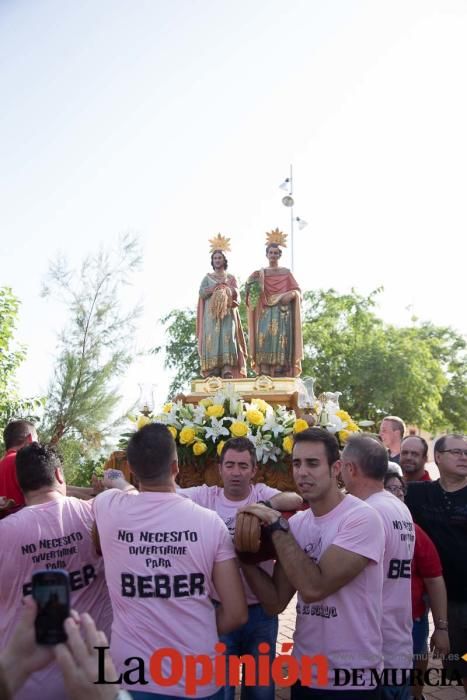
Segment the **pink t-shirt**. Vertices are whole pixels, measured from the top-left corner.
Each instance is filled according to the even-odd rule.
[[[384,536],[381,522],[374,510],[358,499],[347,494],[342,502],[326,515],[318,517],[314,516],[311,509],[298,513],[289,520],[291,530],[297,542],[306,554],[317,563],[330,546],[334,545],[367,557],[370,561],[360,574],[336,592],[315,603],[305,603],[299,593],[297,597],[297,613],[293,654],[299,661],[303,655],[312,656],[319,654],[327,656],[329,664],[329,690],[372,690],[370,669],[376,669],[379,673],[383,668],[381,625]],[[335,668],[344,669],[356,668],[365,669],[363,675],[365,686],[334,685]]]
[[[215,611],[211,598],[214,593],[212,574],[214,563],[235,558],[233,546],[227,528],[217,515],[174,493],[156,492],[127,492],[111,489],[101,494],[95,499],[93,508],[99,533],[114,616],[112,628],[111,654],[119,673],[128,671],[125,661],[129,656],[144,658],[146,685],[122,685],[130,689],[176,696],[186,696],[184,672],[178,683],[165,687],[155,682],[149,671],[149,661],[153,653],[162,648],[172,647],[183,656],[205,654],[213,659],[215,655],[214,646],[218,641]],[[199,686],[196,697],[207,697],[217,690],[214,683]],[[166,656],[162,663],[163,677],[170,677],[171,662]]]
[[[110,601],[104,575],[103,561],[95,552],[90,536],[93,519],[91,502],[62,496],[42,504],[28,506],[0,522],[0,540],[2,548],[0,559],[0,649],[5,646],[16,625],[21,608],[22,596],[31,594],[31,578],[34,571],[47,569],[62,568],[67,570],[70,576],[71,604],[78,612],[89,612],[96,622],[97,628],[103,630],[109,637],[112,615]],[[65,693],[61,673],[54,663],[35,673],[15,696],[15,700],[37,700],[40,696],[60,700],[68,697]]]
[[[368,497],[365,502],[370,505],[378,512],[383,524],[385,536],[383,593],[383,619],[382,624],[384,667],[404,669],[412,667],[412,655],[413,649],[412,630],[411,583],[411,561],[413,557],[415,542],[415,531],[412,518],[408,508],[396,497],[385,489]]]
[[[278,490],[270,487],[263,483],[259,483],[250,485],[250,491],[248,495],[245,499],[238,501],[233,501],[226,498],[222,487],[205,485],[181,489],[177,492],[182,496],[187,497],[199,505],[205,508],[216,511],[226,525],[233,539],[235,530],[236,514],[239,509],[263,500],[269,500],[277,494],[282,493]],[[259,601],[250,588],[241,572],[247,603],[249,605],[257,604]],[[270,560],[259,565],[271,576],[274,566],[274,561]]]

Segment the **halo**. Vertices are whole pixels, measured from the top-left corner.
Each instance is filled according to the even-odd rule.
[[[230,252],[231,248],[230,247],[230,238],[224,237],[219,233],[214,238],[209,239],[210,247],[210,252],[212,253],[217,250],[224,252]]]
[[[287,247],[287,240],[288,234],[283,233],[278,228],[266,233],[266,245],[276,244],[277,246]]]

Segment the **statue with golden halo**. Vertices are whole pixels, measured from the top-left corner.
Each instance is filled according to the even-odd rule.
[[[248,332],[252,366],[256,373],[279,377],[298,377],[301,373],[301,362],[303,358],[303,346],[301,316],[301,294],[299,286],[289,269],[278,266],[282,252],[281,247],[286,247],[287,235],[276,229],[266,234],[266,255],[269,265],[251,274],[247,281]]]
[[[225,379],[246,377],[246,361],[247,353],[244,335],[238,310],[239,300],[238,286],[235,277],[227,272],[228,263],[225,253],[230,251],[230,239],[219,234],[210,240],[211,264],[213,271],[206,274],[201,283],[198,302],[196,330],[202,377],[219,376]]]

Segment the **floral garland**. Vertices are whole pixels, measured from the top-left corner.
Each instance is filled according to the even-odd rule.
[[[134,425],[134,430],[153,422],[164,423],[176,441],[180,462],[204,465],[206,459],[219,456],[226,440],[232,437],[246,437],[254,444],[258,463],[276,463],[278,469],[285,468],[285,458],[293,452],[293,435],[308,428],[309,424],[302,418],[298,418],[293,410],[289,410],[283,406],[274,406],[261,399],[254,399],[250,402],[246,402],[232,390],[224,389],[211,398],[201,399],[197,405],[185,404],[181,401],[166,403],[159,414],[142,415],[138,417],[128,416]],[[325,428],[336,434],[342,445],[352,433],[360,430],[345,411],[338,410],[334,415],[328,417]],[[134,431],[122,434],[118,447],[125,449]]]

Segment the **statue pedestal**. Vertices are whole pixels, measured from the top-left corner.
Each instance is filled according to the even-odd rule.
[[[209,377],[205,379],[194,379],[191,384],[191,393],[182,397],[185,403],[196,404],[202,399],[211,397],[219,391],[231,389],[241,396],[243,400],[250,401],[255,398],[264,400],[273,405],[281,404],[299,413],[298,403],[299,383],[296,378],[286,377],[272,378],[264,374],[253,378],[229,379],[223,379],[219,377]]]

